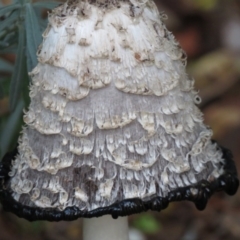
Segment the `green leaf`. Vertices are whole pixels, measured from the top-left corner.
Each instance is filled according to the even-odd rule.
[[[12,112],[15,108],[19,99],[19,95],[20,96],[23,79],[24,64],[25,58],[25,29],[20,24],[19,29],[19,39],[17,52],[16,59],[14,67],[14,69],[11,80],[10,91],[10,96],[9,94],[10,100],[10,109]]]
[[[29,84],[31,80],[28,74],[27,67],[27,63],[25,60],[23,75],[23,82],[22,91],[22,95],[24,102],[25,109],[26,108],[28,107],[30,103],[29,88]]]
[[[17,44],[18,39],[17,35],[18,37],[18,33],[17,29],[14,31],[10,32],[7,34],[6,35],[2,41],[0,41],[0,49],[3,48],[9,47],[14,44]]]
[[[24,104],[22,100],[20,101],[19,101],[16,108],[12,114],[10,114],[3,129],[1,129],[0,136],[0,160],[9,150],[9,149],[14,142],[15,140],[16,133],[19,129],[19,123],[21,123],[22,115],[22,110],[24,106]]]
[[[13,68],[12,64],[11,64],[8,62],[2,59],[0,59],[0,71],[3,72],[12,72]]]
[[[15,23],[19,15],[19,11],[14,11],[11,15],[6,18],[5,20],[1,21],[0,28],[0,32],[1,32],[6,28],[10,26]]]
[[[7,42],[1,41],[0,42],[0,47],[8,47],[9,45]]]
[[[161,226],[153,216],[149,214],[141,214],[133,223],[134,227],[135,227],[145,233],[149,234],[153,234],[158,232],[161,228]]]
[[[55,8],[61,4],[60,2],[37,2],[33,3],[33,6],[37,8],[37,7],[42,8],[51,9]]]
[[[27,57],[29,57],[30,64],[28,64],[28,68],[32,68],[31,69],[37,65],[37,60],[36,53],[37,49],[40,44],[42,39],[41,34],[39,23],[36,15],[34,10],[32,6],[32,4],[28,3],[26,5],[26,18],[25,23],[27,42]]]
[[[30,2],[32,0],[15,0],[13,1],[18,2],[22,5],[24,5],[26,3]]]
[[[0,16],[6,15],[5,14],[13,11],[19,8],[20,8],[21,5],[17,3],[15,4],[13,4],[3,7],[0,8]]]
[[[1,81],[0,81],[0,99],[2,99],[4,97],[4,91],[3,91],[3,88],[1,84]],[[0,79],[1,80],[1,79]]]
[[[27,67],[27,71],[30,72],[33,70],[34,66],[34,65],[31,59],[30,54],[27,48],[26,50],[26,59]]]
[[[13,33],[16,32],[17,28],[17,24],[12,24],[12,25],[6,27],[8,28],[4,29],[1,33],[0,31],[0,41],[4,41],[7,42],[7,38],[9,38],[9,35],[15,34]],[[16,22],[17,23],[17,19]]]
[[[16,28],[12,29],[10,32],[5,35],[3,39],[1,39],[1,43],[3,44],[0,44],[0,52],[4,51],[8,53],[9,50],[10,52],[13,45],[17,45],[18,43],[18,28],[16,25]]]
[[[39,22],[40,28],[42,32],[46,29],[48,22],[48,20],[46,19],[39,19]]]
[[[12,78],[8,75],[4,76],[0,74],[0,99],[3,100],[3,98],[8,96],[9,94],[10,78]],[[3,121],[4,117],[4,109],[8,108],[8,106],[4,106],[3,105],[3,109],[0,109],[0,133],[1,131],[1,122]],[[3,104],[4,105],[4,100],[1,105]]]
[[[14,53],[14,55],[17,51],[17,45],[15,44],[16,45],[12,45],[8,47],[6,47],[2,49],[0,47],[0,54],[10,53]]]

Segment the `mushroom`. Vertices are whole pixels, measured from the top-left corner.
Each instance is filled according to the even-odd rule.
[[[160,13],[152,0],[86,0],[70,0],[52,11],[49,15],[49,24],[43,35],[43,42],[38,51],[38,63],[31,73],[32,81],[30,88],[31,103],[24,116],[25,126],[19,139],[18,152],[14,157],[6,156],[0,166],[0,195],[2,204],[5,209],[29,220],[47,220],[51,221],[72,220],[82,217],[89,218],[110,215],[115,218],[149,210],[159,211],[167,207],[168,203],[174,201],[189,200],[195,203],[198,209],[204,209],[210,196],[216,191],[223,190],[232,195],[236,192],[238,185],[237,173],[230,152],[211,140],[212,132],[203,122],[202,114],[196,105],[201,99],[193,88],[193,82],[185,73],[186,57],[173,35],[164,26],[165,15]],[[116,229],[127,229],[126,217],[114,221],[107,216],[100,219],[86,220],[84,224],[86,239],[108,239],[99,234],[105,234],[107,228],[113,229],[114,236],[109,239],[119,239],[123,233]],[[101,229],[101,233],[92,230]],[[127,235],[121,239],[127,239]],[[118,220],[120,225],[116,226]]]

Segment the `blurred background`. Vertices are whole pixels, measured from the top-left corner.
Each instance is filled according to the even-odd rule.
[[[156,0],[159,10],[165,12],[168,16],[166,23],[168,29],[173,32],[182,47],[186,51],[188,58],[187,72],[195,79],[195,88],[199,90],[202,101],[200,107],[205,116],[205,123],[214,130],[214,139],[232,151],[239,173],[240,171],[240,0]],[[193,204],[187,202],[173,203],[165,210],[160,213],[152,212],[129,216],[130,228],[130,240],[202,240],[226,240],[240,240],[240,191],[234,197],[230,197],[223,193],[215,194],[210,200],[205,210],[201,212],[197,211]],[[22,92],[18,97],[15,104],[10,102],[9,97],[11,93],[11,78],[17,49],[13,45],[12,49],[7,47],[0,50],[0,146],[1,154],[15,146],[22,124],[22,108],[28,104],[27,93],[28,77],[23,79]],[[17,218],[12,214],[3,212],[0,204],[0,240],[39,240],[57,240],[66,239],[70,240],[81,239],[81,219],[71,222],[50,223],[45,221],[30,223],[25,220]],[[35,14],[45,20],[47,15],[47,9],[38,8]],[[0,0],[0,6],[11,4],[12,0]],[[1,20],[5,19],[0,16],[0,30],[1,28]]]

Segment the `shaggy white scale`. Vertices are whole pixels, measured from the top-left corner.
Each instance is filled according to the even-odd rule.
[[[164,24],[165,15],[159,13],[157,8],[152,0],[142,2],[135,0],[116,1],[110,0],[82,1],[78,0],[68,2],[53,10],[49,17],[49,24],[43,35],[43,42],[38,51],[38,64],[31,73],[32,83],[30,90],[31,103],[24,117],[26,125],[23,129],[18,148],[19,153],[12,163],[10,187],[13,192],[14,199],[29,207],[55,208],[62,210],[67,207],[76,206],[81,210],[90,210],[108,206],[118,201],[132,198],[149,199],[155,196],[166,197],[170,191],[192,185],[203,179],[211,182],[224,172],[221,166],[225,163],[221,151],[210,141],[212,134],[211,130],[203,124],[202,115],[196,105],[201,100],[193,88],[193,82],[187,75],[185,71],[186,58],[183,52],[171,33],[167,30]]]

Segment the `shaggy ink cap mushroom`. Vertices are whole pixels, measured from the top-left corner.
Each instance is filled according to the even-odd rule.
[[[235,193],[238,187],[237,173],[230,152],[211,140],[212,132],[203,122],[202,114],[196,105],[201,99],[193,88],[193,82],[187,75],[185,69],[186,57],[171,33],[167,30],[164,24],[165,15],[159,13],[154,1],[120,0],[71,0],[53,10],[49,15],[49,24],[43,35],[43,42],[38,51],[38,64],[30,74],[32,81],[30,88],[31,103],[24,116],[25,123],[18,143],[18,153],[13,156],[6,155],[1,164],[0,171],[0,196],[3,208],[29,220],[47,220],[51,221],[72,220],[81,217],[87,218],[109,214],[115,218],[149,210],[159,211],[167,207],[168,203],[174,201],[189,200],[195,203],[198,209],[204,209],[210,196],[216,191],[224,190],[231,195]]]

